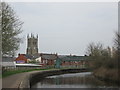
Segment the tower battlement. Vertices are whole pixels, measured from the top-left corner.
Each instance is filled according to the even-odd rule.
[[[38,54],[38,35],[35,37],[32,33],[30,37],[29,33],[27,36],[27,47],[26,54],[33,55]]]

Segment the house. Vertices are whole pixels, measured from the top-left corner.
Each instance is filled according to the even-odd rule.
[[[59,55],[58,57],[59,61],[60,59],[61,61],[60,65],[63,67],[70,67],[68,66],[73,67],[82,67],[88,64],[87,57],[88,56],[80,56],[72,55],[74,56],[70,55]]]
[[[35,59],[36,62],[40,64],[41,62],[41,57],[39,57]]]
[[[26,54],[18,54],[18,57],[15,59],[16,63],[27,63],[28,61],[26,56],[24,55]]]
[[[18,57],[15,59],[16,63],[22,63],[20,64],[27,63],[38,63],[39,64],[41,60],[41,59],[40,55],[36,54],[38,55],[34,55],[22,54],[18,54]]]
[[[51,66],[53,66],[54,65],[57,58],[58,57],[57,54],[50,54],[42,53],[40,54],[41,58],[41,64],[45,65],[46,67],[46,65]]]

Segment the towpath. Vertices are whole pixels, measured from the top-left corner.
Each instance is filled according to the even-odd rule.
[[[42,71],[31,71],[33,72],[28,72],[20,73],[9,76],[2,79],[2,88],[19,88],[19,87],[23,80],[24,81],[28,76],[28,75],[32,74],[30,73],[40,72]]]

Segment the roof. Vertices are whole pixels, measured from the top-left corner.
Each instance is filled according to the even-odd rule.
[[[33,55],[25,54],[26,58],[31,59],[35,59],[41,56],[39,54]]]
[[[31,55],[25,54],[24,56],[29,59],[33,59],[33,56]]]
[[[18,61],[22,61],[20,60],[27,62],[27,58],[22,54],[18,54],[20,55],[14,60]]]
[[[35,55],[23,54],[19,54],[24,56],[28,59],[35,59],[41,56],[37,54]],[[19,57],[19,56],[18,55],[18,57]]]
[[[70,61],[68,60],[72,61],[76,61],[77,60],[78,61],[83,60],[87,60],[87,56],[58,56],[58,58],[64,61],[65,60],[66,61]]]
[[[57,59],[57,54],[43,54],[42,52],[41,57],[42,58],[48,60],[53,60]]]
[[[15,59],[15,57],[2,57],[2,62],[13,62]]]

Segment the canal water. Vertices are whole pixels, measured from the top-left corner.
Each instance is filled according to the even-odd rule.
[[[51,76],[49,76],[40,81],[31,87],[34,88],[103,88],[110,87],[108,88],[118,87],[112,83],[107,83],[103,81],[101,81],[94,77],[91,72],[81,72],[83,73],[78,73],[66,74]]]

